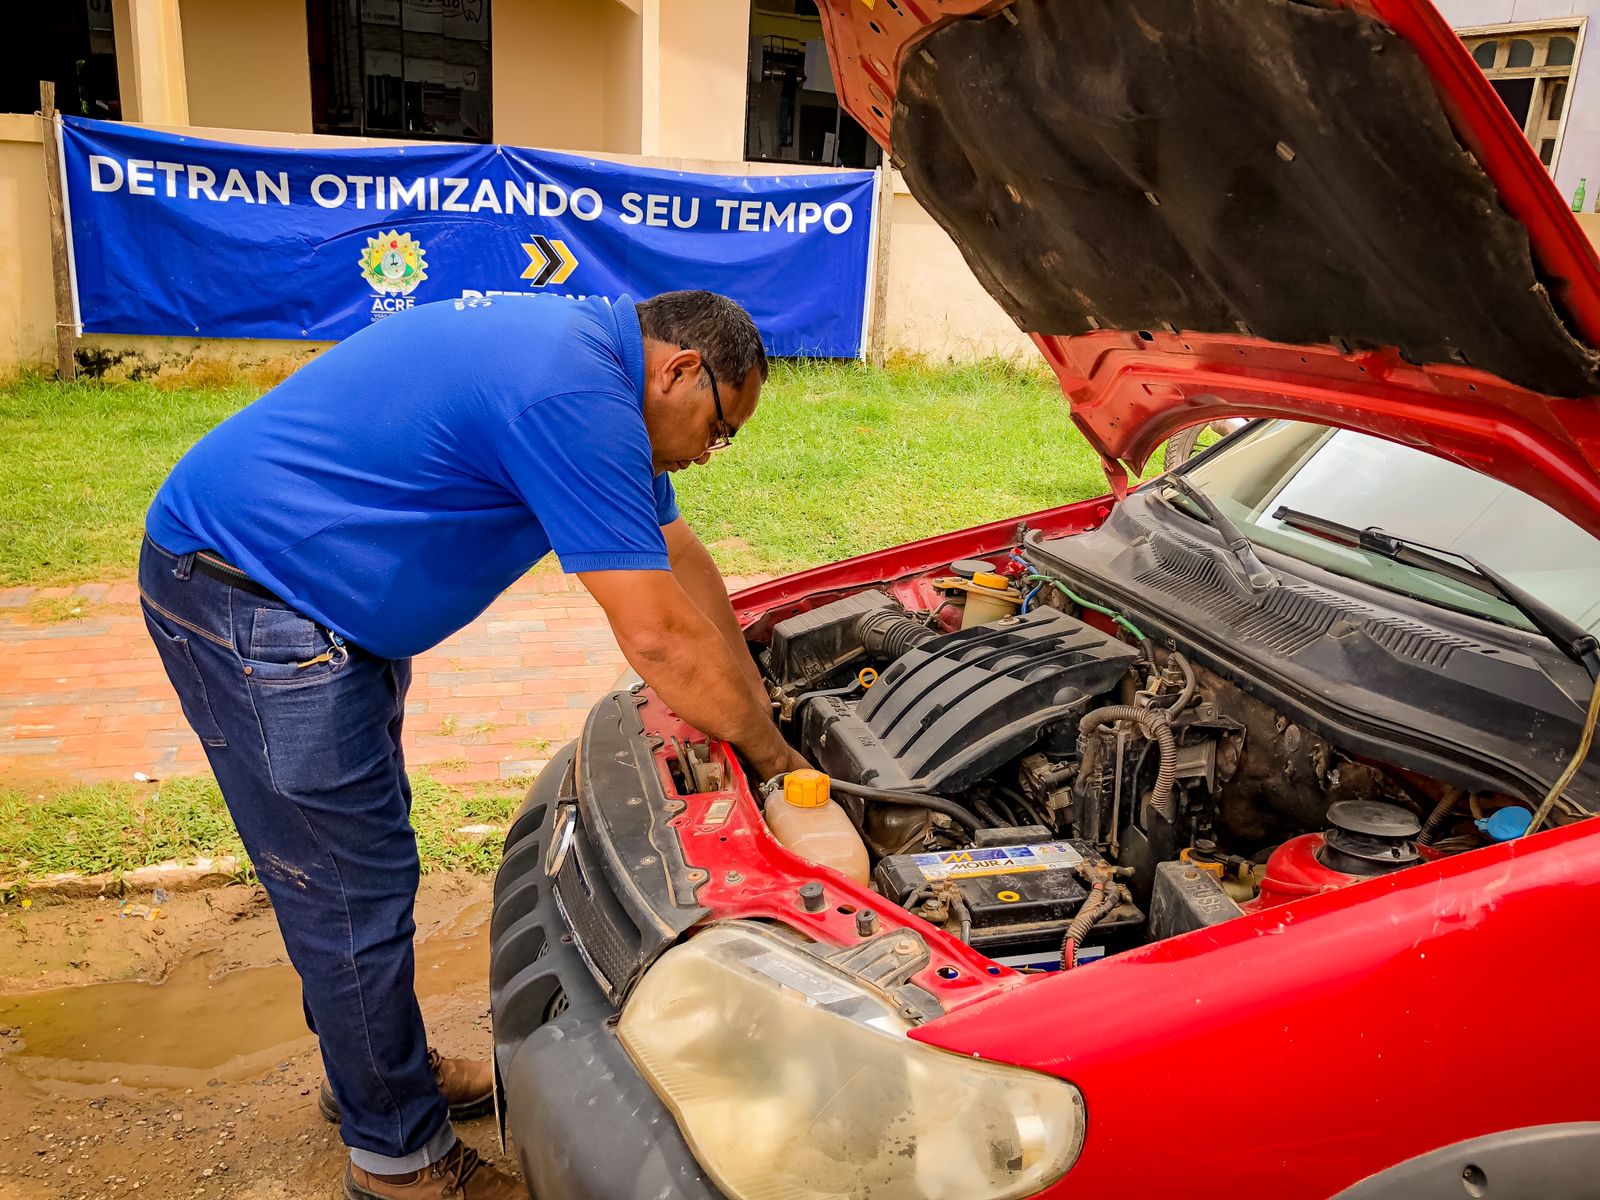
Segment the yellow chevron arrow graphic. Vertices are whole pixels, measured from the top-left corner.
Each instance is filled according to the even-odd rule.
[[[561,260],[561,264],[549,282],[558,285],[565,282],[579,264],[564,242],[558,239],[550,239],[550,244]]]
[[[548,259],[544,252],[534,243],[522,243],[522,247],[529,256],[530,262],[521,274],[522,279],[534,279],[548,264]]]
[[[532,281],[531,286],[538,287],[565,282],[579,263],[563,241],[534,234],[530,243],[521,243],[530,260],[520,277]]]

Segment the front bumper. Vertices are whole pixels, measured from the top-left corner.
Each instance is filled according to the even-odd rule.
[[[531,1192],[541,1200],[639,1200],[667,1196],[699,1200],[719,1200],[721,1194],[699,1168],[670,1113],[632,1063],[610,1026],[617,1012],[579,952],[546,873],[546,857],[558,808],[572,801],[573,744],[563,749],[543,772],[513,821],[495,886],[490,975],[497,1079],[503,1090],[506,1124]]]

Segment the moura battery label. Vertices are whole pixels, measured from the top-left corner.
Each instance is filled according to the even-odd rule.
[[[1083,855],[1071,845],[1063,842],[1046,842],[1034,844],[929,853],[906,856],[925,880],[973,877],[1064,869],[1070,869],[1084,861]]]

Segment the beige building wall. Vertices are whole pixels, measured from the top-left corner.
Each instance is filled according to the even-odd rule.
[[[0,114],[0,373],[6,373],[20,365],[41,366],[54,360],[54,317],[48,207],[41,136],[42,120],[36,115]]]
[[[199,126],[309,133],[312,127],[305,0],[182,0],[181,9],[184,66],[188,81],[189,122]]]
[[[607,149],[607,53],[613,32],[613,9],[631,16],[612,0],[500,0],[492,7],[494,139],[506,144],[565,150]]]
[[[659,76],[658,81],[659,143],[643,150],[657,155],[740,161],[744,153],[744,116],[746,99],[750,25],[750,0],[647,0],[659,4]]]
[[[742,163],[750,13],[748,0],[496,0],[494,14],[496,138],[505,143],[624,156],[673,169],[744,173],[790,170]],[[155,0],[155,12],[182,16],[181,44],[191,117],[180,129],[194,135],[258,144],[323,147],[394,143],[312,135],[304,0]],[[902,189],[894,201],[886,335],[891,349],[946,358],[1027,346],[970,276],[954,247]],[[0,370],[48,363],[53,357],[54,326],[42,155],[37,118],[0,117]],[[168,361],[213,353],[244,364],[301,348],[289,345],[99,336],[84,344]]]
[[[967,361],[989,357],[1024,359],[1037,356],[1037,349],[978,282],[950,237],[914,198],[896,173],[890,233],[884,337],[888,351],[937,361]]]
[[[640,154],[643,148],[644,52],[645,21],[641,11],[620,2],[610,4],[605,27],[605,111],[604,142],[595,148],[623,154]]]
[[[497,0],[493,8],[493,76],[495,136],[502,143],[566,150],[601,150],[635,154],[641,149],[641,16],[621,0]],[[181,0],[182,35],[191,124],[233,129],[309,133],[312,127],[310,71],[307,60],[308,35],[305,0]]]

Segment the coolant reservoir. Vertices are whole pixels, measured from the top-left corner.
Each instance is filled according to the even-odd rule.
[[[810,862],[833,869],[865,886],[870,878],[868,854],[860,835],[844,810],[829,796],[829,776],[819,771],[803,769],[790,772],[785,778],[782,791],[774,793],[766,802],[765,815],[769,828],[778,841],[796,855]]]
[[[1015,614],[1022,598],[1011,588],[1006,578],[997,574],[980,572],[974,575],[968,585],[961,626],[964,629],[1002,619]]]

